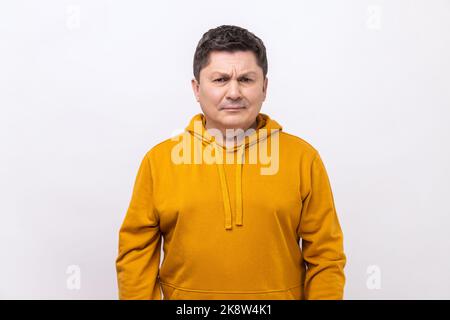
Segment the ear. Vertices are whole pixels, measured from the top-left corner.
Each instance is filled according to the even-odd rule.
[[[199,84],[195,78],[194,77],[191,81],[192,88],[196,99],[198,103],[199,101]]]
[[[268,82],[268,78],[266,77],[263,84],[263,91],[264,95],[263,96],[263,101],[265,100],[267,92]]]

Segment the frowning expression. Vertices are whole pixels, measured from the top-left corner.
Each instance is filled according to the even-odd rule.
[[[200,70],[199,82],[192,78],[192,85],[197,101],[199,102],[206,119],[207,128],[216,128],[220,130],[231,129],[241,129],[246,130],[254,124],[263,102],[266,96],[268,79],[264,77],[262,68],[257,63],[255,54],[251,51],[238,51],[234,52],[218,51],[212,51],[209,56],[209,64]]]

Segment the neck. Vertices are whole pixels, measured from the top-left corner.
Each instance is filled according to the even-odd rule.
[[[227,147],[231,146],[240,145],[245,136],[245,132],[249,129],[255,129],[256,131],[257,125],[257,120],[255,120],[249,127],[245,128],[222,128],[224,127],[219,128],[210,126],[208,121],[205,122],[205,127],[211,135],[215,137],[217,142],[221,145],[225,145]],[[234,134],[230,135],[226,135],[226,129],[233,129]],[[242,129],[244,131],[244,135],[238,134],[240,130],[238,129]],[[220,133],[215,130],[208,130],[210,129],[216,129],[220,131]]]

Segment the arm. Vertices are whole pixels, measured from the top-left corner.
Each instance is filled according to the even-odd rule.
[[[116,267],[119,292],[119,299],[142,299],[161,300],[161,296],[159,282],[159,265],[160,259],[161,237],[159,227],[159,219],[153,203],[153,185],[150,163],[147,154],[142,161],[135,182],[132,197],[124,220],[119,233],[119,245],[118,256],[116,260]]]
[[[310,176],[305,178],[307,186],[307,194],[302,201],[302,209],[299,230],[299,235],[302,239],[302,248],[304,261],[307,267],[304,286],[305,298],[309,300],[316,299],[331,299],[338,300],[343,299],[343,294],[345,282],[344,268],[346,263],[346,258],[343,248],[343,236],[336,212],[331,188],[326,170],[319,154],[316,154],[311,166]]]

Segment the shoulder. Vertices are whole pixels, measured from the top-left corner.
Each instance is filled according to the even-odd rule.
[[[168,156],[170,157],[172,150],[176,145],[180,144],[180,142],[184,136],[190,134],[187,132],[183,132],[166,139],[159,142],[158,142],[154,145],[146,152],[145,157],[150,159],[153,160],[162,159]]]
[[[298,136],[285,132],[281,131],[280,135],[280,139],[281,145],[285,148],[290,152],[298,154],[302,158],[309,158],[312,162],[319,154],[318,150],[308,141]]]

